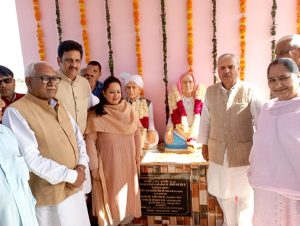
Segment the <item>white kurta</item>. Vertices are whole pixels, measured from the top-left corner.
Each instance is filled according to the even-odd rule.
[[[76,170],[70,169],[52,160],[43,157],[38,149],[38,144],[33,131],[30,128],[28,124],[21,114],[13,107],[8,107],[4,114],[2,123],[11,129],[17,138],[20,146],[20,149],[28,166],[30,171],[52,184],[57,184],[61,182],[74,183],[77,178],[77,174]],[[69,223],[65,224],[62,222],[79,222],[76,224],[70,224],[73,226],[81,226],[90,225],[85,202],[84,193],[79,190],[79,191],[62,202],[57,205],[48,206],[36,208],[39,224],[42,225],[50,219],[57,219],[58,221],[52,220],[48,222],[47,226],[69,226]],[[79,153],[79,159],[78,164],[82,164],[86,166],[86,170],[88,170],[88,157],[86,151],[85,143],[81,134],[79,128],[71,116],[70,117],[71,121],[76,137]],[[44,218],[39,218],[41,215],[40,209]],[[61,212],[70,214],[59,214]],[[78,212],[81,214],[73,214]],[[56,223],[60,221],[60,225]],[[86,186],[90,186],[88,183]],[[74,203],[78,203],[75,206]]]
[[[225,151],[223,165],[219,165],[209,161],[209,165],[207,175],[208,188],[208,192],[217,197],[224,199],[231,198],[236,196],[240,197],[244,197],[248,196],[250,192],[254,192],[248,181],[247,174],[247,170],[249,166],[234,167],[228,168],[227,151]],[[207,144],[208,142],[210,127],[211,117],[210,119],[209,104],[207,98],[205,98],[204,104],[201,115],[199,141],[203,144]],[[250,105],[250,109],[253,121],[253,125],[255,125],[261,108],[262,103],[258,96],[256,92],[252,92],[254,93]],[[233,100],[236,94],[239,81],[228,91],[222,87],[222,92],[224,92],[229,96],[228,101],[229,102]]]
[[[11,131],[3,125],[0,125],[0,147],[1,145],[0,154],[0,225],[7,226],[38,226],[35,214],[35,206],[36,202],[32,194],[28,183],[29,177],[28,169],[23,157],[20,153],[17,140]]]
[[[300,118],[300,97],[296,97],[288,100],[283,100],[273,99],[269,101],[263,106],[258,122],[258,126],[253,138],[253,144],[250,156],[250,167],[248,173],[248,177],[251,184],[254,188],[255,193],[254,226],[261,226],[270,225],[275,226],[279,225],[300,226],[300,173],[299,169],[300,163],[300,126],[299,122]]]

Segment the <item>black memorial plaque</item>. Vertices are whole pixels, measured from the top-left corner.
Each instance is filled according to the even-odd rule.
[[[191,216],[191,204],[190,177],[189,173],[147,173],[145,174],[141,174],[139,179],[141,195],[142,214],[145,215],[170,216]]]

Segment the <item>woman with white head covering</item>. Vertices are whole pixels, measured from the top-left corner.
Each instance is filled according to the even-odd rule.
[[[156,149],[159,139],[159,137],[154,125],[153,112],[153,105],[151,101],[141,96],[142,88],[143,90],[144,83],[140,75],[131,75],[127,73],[122,73],[120,76],[123,81],[127,95],[127,101],[132,104],[139,119],[144,128],[142,136],[143,138],[143,149]]]

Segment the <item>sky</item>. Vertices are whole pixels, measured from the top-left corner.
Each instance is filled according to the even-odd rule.
[[[1,30],[0,41],[0,65],[6,66],[12,70],[15,76],[17,83],[16,91],[22,93],[27,92],[24,83],[17,81],[20,79],[24,80],[24,69],[23,60],[20,41],[18,25],[17,18],[15,2],[14,0],[0,0],[0,26]]]

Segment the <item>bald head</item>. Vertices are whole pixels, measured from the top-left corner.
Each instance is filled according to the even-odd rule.
[[[299,68],[300,64],[300,35],[296,34],[291,34],[293,35],[287,35],[280,38],[276,44],[275,52],[276,56],[276,59],[285,57],[286,58],[290,58],[294,60],[297,64]]]

